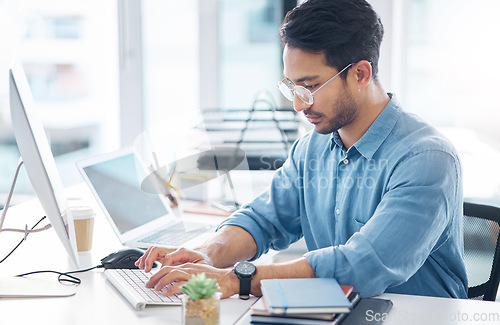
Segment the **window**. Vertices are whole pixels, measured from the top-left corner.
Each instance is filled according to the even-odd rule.
[[[493,0],[468,1],[464,0],[411,0],[406,2],[407,26],[406,39],[407,43],[402,68],[403,91],[402,96],[403,106],[408,110],[416,113],[443,131],[455,144],[461,156],[464,170],[464,196],[470,198],[479,198],[491,202],[500,203],[500,173],[498,169],[500,162],[500,134],[497,129],[500,122],[500,112],[498,100],[498,83],[496,77],[500,71],[500,67],[494,63],[500,46],[497,41],[500,24],[495,15],[500,9],[500,2]]]
[[[182,1],[146,0],[137,4],[124,0],[121,18],[127,47],[121,50],[125,55],[127,64],[132,63],[136,68],[129,66],[122,70],[122,83],[126,84],[129,90],[122,90],[121,104],[129,106],[131,116],[135,116],[138,104],[143,107],[142,114],[126,121],[131,127],[124,126],[124,130],[137,130],[126,139],[129,144],[133,143],[142,131],[154,129],[172,130],[182,125],[190,125],[190,116],[199,116],[202,109],[250,109],[259,91],[267,91],[279,107],[282,99],[276,86],[282,75],[282,56],[278,30],[285,11],[295,5],[296,0],[259,0],[250,2],[242,0],[194,0]],[[276,130],[278,136],[281,142],[280,132]],[[281,151],[283,144],[278,144]],[[132,34],[138,30],[139,35]],[[239,133],[233,139],[239,138]]]
[[[0,165],[0,193],[8,192],[19,157],[10,121],[8,71],[10,62],[15,54],[22,63],[41,119],[48,136],[64,185],[68,186],[81,180],[74,165],[75,161],[91,154],[116,148],[119,144],[118,131],[118,79],[116,2],[112,1],[53,0],[49,1],[26,0],[21,2],[17,1],[0,1],[0,37],[3,43],[0,58],[0,87],[0,153],[2,157]],[[32,193],[32,189],[27,177],[23,176],[16,185],[16,194]]]
[[[144,128],[148,128],[162,121],[167,121],[180,113],[197,111],[201,108],[240,107],[248,108],[259,91],[265,90],[271,92],[276,102],[281,100],[276,84],[282,75],[281,48],[278,31],[286,6],[293,6],[296,1],[259,0],[255,1],[233,0],[214,0],[206,1],[192,0],[182,1],[146,0],[141,2],[140,19],[126,22],[138,25],[129,28],[141,31],[141,41],[135,46],[141,46],[143,81],[141,87],[145,93],[142,102],[144,106]]]
[[[219,69],[218,106],[224,108],[249,108],[259,92],[264,91],[270,92],[275,102],[280,104],[281,96],[276,86],[277,81],[282,79],[282,50],[279,35],[279,27],[284,16],[282,1],[268,0],[256,0],[252,1],[238,0],[219,0],[218,5],[218,56],[217,65]]]
[[[163,123],[167,125],[172,120],[172,116],[182,116],[199,109],[200,102],[199,93],[199,23],[198,0],[175,1],[169,0],[143,0],[142,5],[142,52],[145,128],[149,128]]]

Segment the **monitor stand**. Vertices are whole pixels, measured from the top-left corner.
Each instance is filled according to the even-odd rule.
[[[76,295],[76,286],[72,285],[63,285],[57,282],[31,278],[19,277],[0,277],[0,298],[31,298],[54,297],[66,297]]]
[[[51,282],[40,279],[8,276],[6,277],[0,277],[0,298],[29,298],[52,297],[65,297],[74,295],[76,292],[76,286],[63,285],[57,282],[51,281]],[[52,226],[49,224],[43,228],[29,230],[27,225],[24,230],[18,229],[4,229],[3,225],[7,211],[9,206],[20,169],[23,163],[21,159],[20,159],[5,205],[0,218],[0,233],[3,231],[19,232],[24,233],[24,241],[30,232],[37,232],[49,229]],[[0,262],[3,262],[10,254],[9,255]]]

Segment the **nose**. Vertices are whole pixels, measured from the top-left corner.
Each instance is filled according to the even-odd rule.
[[[300,112],[311,107],[312,105],[307,104],[296,95],[298,94],[294,94],[294,96],[293,107],[296,112]]]

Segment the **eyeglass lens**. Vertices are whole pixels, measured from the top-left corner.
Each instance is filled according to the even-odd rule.
[[[280,90],[284,97],[293,102],[294,100],[294,93],[305,103],[309,105],[313,105],[314,99],[313,94],[317,92],[321,89],[332,80],[335,78],[352,65],[352,63],[344,68],[326,82],[319,88],[313,93],[312,93],[307,89],[302,86],[295,85],[293,82],[286,78],[277,83]]]
[[[294,99],[293,89],[288,86],[284,81],[280,81],[278,84],[278,87],[280,91],[284,97],[291,101],[295,100]]]
[[[295,86],[295,92],[300,99],[305,103],[309,105],[312,105],[313,101],[313,96],[310,91],[305,88],[301,86]]]

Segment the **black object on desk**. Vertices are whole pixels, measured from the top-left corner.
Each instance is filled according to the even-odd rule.
[[[144,252],[138,249],[125,249],[112,253],[101,260],[102,265],[106,269],[139,269],[135,266],[135,262],[142,256]],[[154,267],[156,267],[158,263],[154,262]]]
[[[382,324],[388,315],[393,305],[392,301],[386,299],[372,298],[362,298],[357,304],[354,308],[350,314],[345,314],[345,317],[340,317],[337,319],[338,323],[334,321],[333,325],[334,324],[351,325],[360,325],[367,324],[375,325]]]

